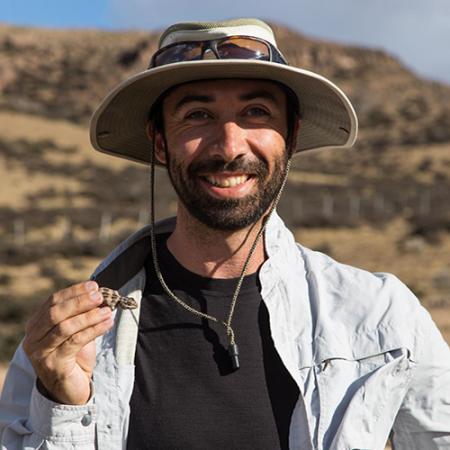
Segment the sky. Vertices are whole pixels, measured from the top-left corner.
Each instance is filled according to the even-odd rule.
[[[397,57],[408,67],[421,76],[450,84],[450,0],[226,0],[161,0],[79,0],[75,1],[53,0],[0,0],[0,22],[30,26],[60,28],[140,29],[159,30],[174,22],[189,20],[218,20],[236,17],[257,17],[286,25],[309,36],[344,43],[360,45],[384,50]]]

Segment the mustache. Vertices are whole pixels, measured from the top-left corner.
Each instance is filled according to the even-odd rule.
[[[256,176],[259,178],[265,178],[268,174],[269,171],[267,163],[261,160],[252,160],[236,159],[228,162],[220,159],[212,159],[208,160],[202,160],[193,162],[188,169],[189,176],[195,176],[202,173],[206,173],[211,174],[225,172],[231,172],[244,173]]]

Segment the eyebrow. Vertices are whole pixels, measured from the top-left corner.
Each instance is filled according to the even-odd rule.
[[[174,110],[176,112],[183,106],[188,103],[194,102],[209,103],[213,103],[215,100],[213,96],[196,94],[187,94],[180,99],[176,104]],[[263,98],[268,100],[275,104],[279,104],[277,98],[270,92],[266,90],[260,89],[262,90],[257,90],[246,93],[239,96],[239,100],[244,101],[248,101],[253,100],[259,98]]]
[[[278,101],[276,97],[270,92],[262,89],[263,90],[258,90],[249,92],[240,96],[239,99],[242,100],[246,101],[253,100],[257,98],[263,98],[268,100],[278,105]]]
[[[188,94],[181,98],[176,104],[174,110],[177,111],[184,105],[191,102],[195,102],[212,103],[215,99],[211,96],[205,95],[196,95]]]

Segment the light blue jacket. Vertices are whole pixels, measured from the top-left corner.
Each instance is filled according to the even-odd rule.
[[[382,450],[391,430],[396,450],[421,450],[450,449],[450,351],[429,315],[409,289],[393,275],[369,272],[338,263],[329,257],[298,245],[279,217],[275,214],[270,220],[265,235],[265,244],[268,257],[260,271],[263,298],[269,312],[273,340],[281,359],[300,389],[300,396],[292,416],[289,441],[291,450],[344,450],[359,449]],[[113,450],[126,448],[130,399],[134,381],[134,361],[139,311],[117,311],[115,328],[97,341],[97,364],[94,374],[94,395],[86,406],[70,406],[56,404],[42,396],[36,389],[34,371],[20,346],[10,365],[1,399],[0,412],[1,441],[3,449]],[[148,228],[144,228],[117,247],[96,270],[93,278],[139,301],[145,285],[143,263],[149,252]],[[170,219],[158,224],[157,233],[173,230],[175,221]]]

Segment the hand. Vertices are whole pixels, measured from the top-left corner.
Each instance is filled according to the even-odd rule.
[[[85,404],[90,398],[90,383],[96,359],[95,339],[110,329],[113,325],[112,310],[107,306],[100,307],[103,301],[97,283],[91,282],[77,284],[57,292],[49,297],[27,323],[23,347],[40,381],[52,399],[58,403],[76,405]]]

